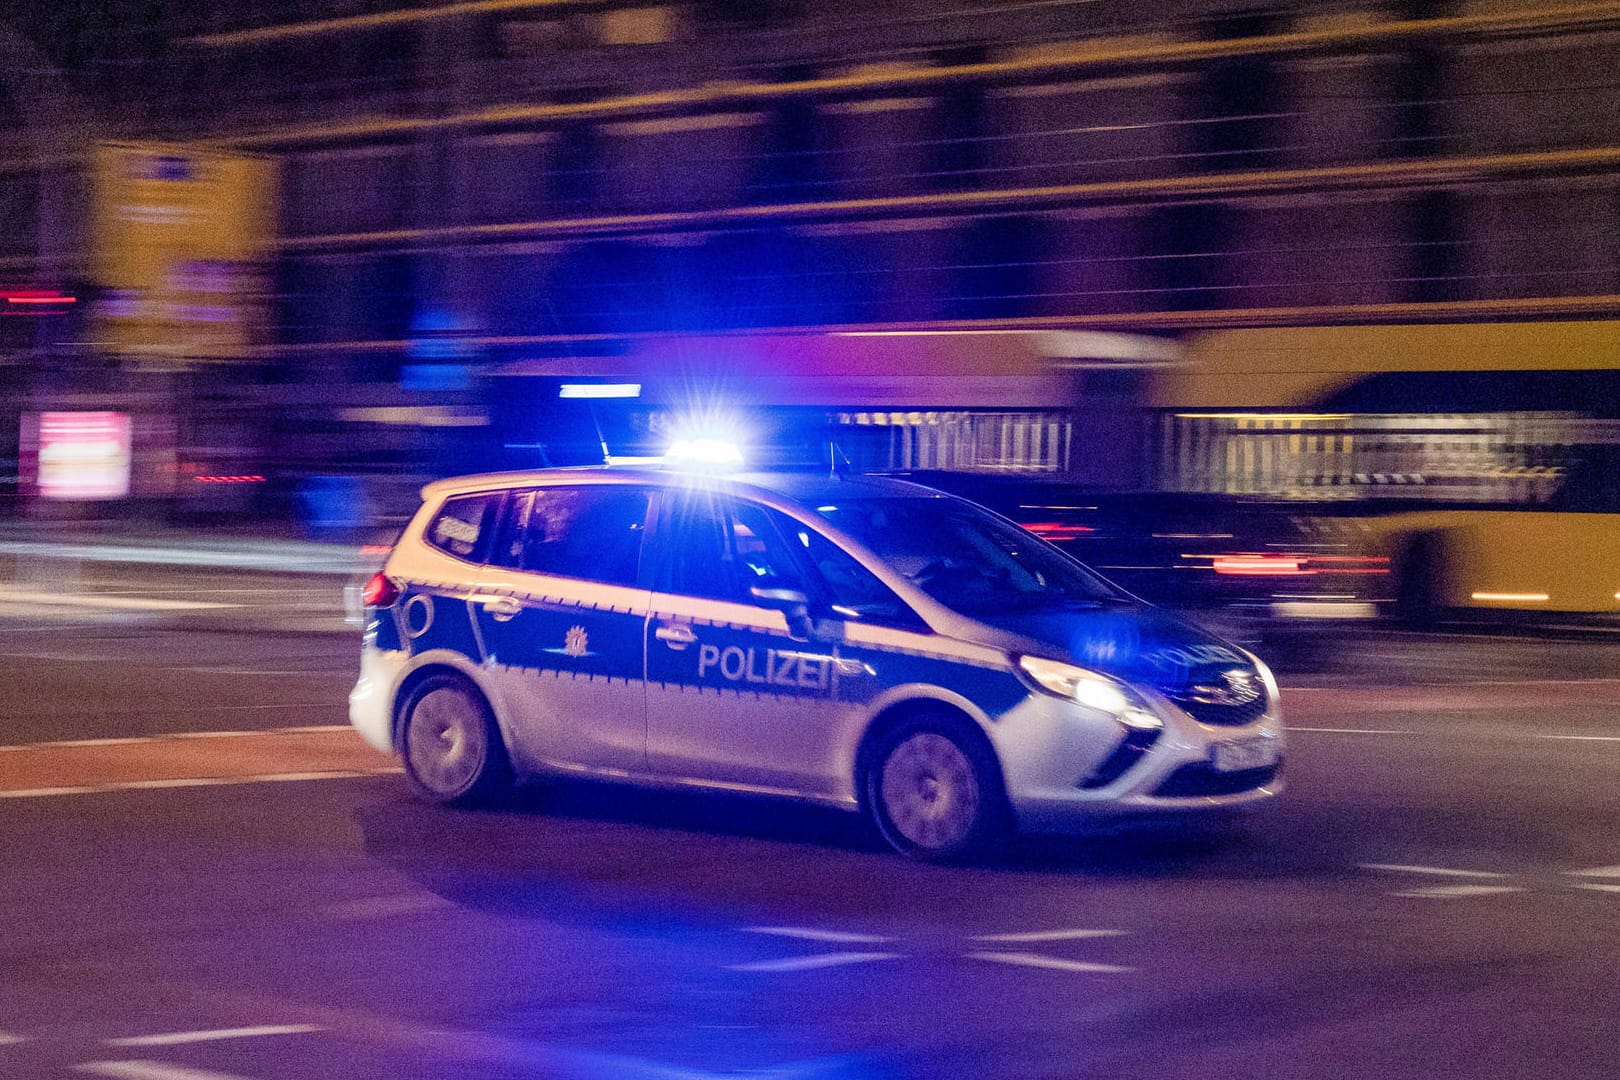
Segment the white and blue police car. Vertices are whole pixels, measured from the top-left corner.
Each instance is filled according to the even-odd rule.
[[[1056,831],[1118,813],[1203,811],[1265,801],[1280,792],[1284,737],[1274,677],[1257,657],[1131,597],[1034,535],[969,502],[900,480],[822,474],[698,474],[673,470],[606,467],[473,476],[435,482],[366,594],[367,619],[360,679],[350,698],[351,722],[372,746],[401,756],[409,784],[422,798],[456,804],[488,799],[517,779],[569,773],[640,784],[781,795],[865,812],[894,848],[926,858],[952,859],[980,849],[1012,830]]]

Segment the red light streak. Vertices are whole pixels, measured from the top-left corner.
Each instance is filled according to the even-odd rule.
[[[1229,555],[1214,557],[1212,565],[1216,574],[1240,576],[1306,576],[1317,572],[1302,567],[1303,558],[1296,556],[1268,555]]]
[[[1026,522],[1023,527],[1038,536],[1049,541],[1059,541],[1075,539],[1082,534],[1096,531],[1092,527],[1054,522]]]
[[[1288,553],[1229,553],[1217,555],[1184,555],[1183,558],[1208,558],[1212,560],[1211,567],[1217,574],[1236,576],[1306,576],[1320,574],[1351,575],[1388,575],[1388,557],[1319,555]]]

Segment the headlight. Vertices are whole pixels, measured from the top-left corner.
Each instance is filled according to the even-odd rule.
[[[1273,673],[1266,663],[1252,653],[1248,655],[1260,677],[1268,696],[1269,704],[1275,704],[1279,701],[1280,693]]]
[[[1156,729],[1163,726],[1162,720],[1151,711],[1143,700],[1126,686],[1114,679],[1073,665],[1031,656],[1019,656],[1018,666],[1037,686],[1054,695],[1113,715],[1129,728]]]

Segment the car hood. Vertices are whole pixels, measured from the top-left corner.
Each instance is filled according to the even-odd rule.
[[[1145,684],[1174,694],[1211,670],[1253,669],[1253,659],[1239,647],[1178,617],[1148,605],[1076,607],[1030,613],[979,616],[974,620],[992,632],[985,644],[1069,662],[1132,683]]]

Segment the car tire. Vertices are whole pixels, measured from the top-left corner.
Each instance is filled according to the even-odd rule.
[[[450,675],[435,675],[416,686],[401,716],[399,746],[407,780],[414,794],[427,801],[448,805],[470,805],[492,801],[511,787],[513,776],[505,745],[486,700],[465,679]]]
[[[865,803],[878,833],[893,849],[912,857],[931,862],[960,862],[983,854],[1010,831],[1011,819],[997,761],[982,737],[964,722],[944,714],[917,714],[884,734],[873,748],[864,777]]]

